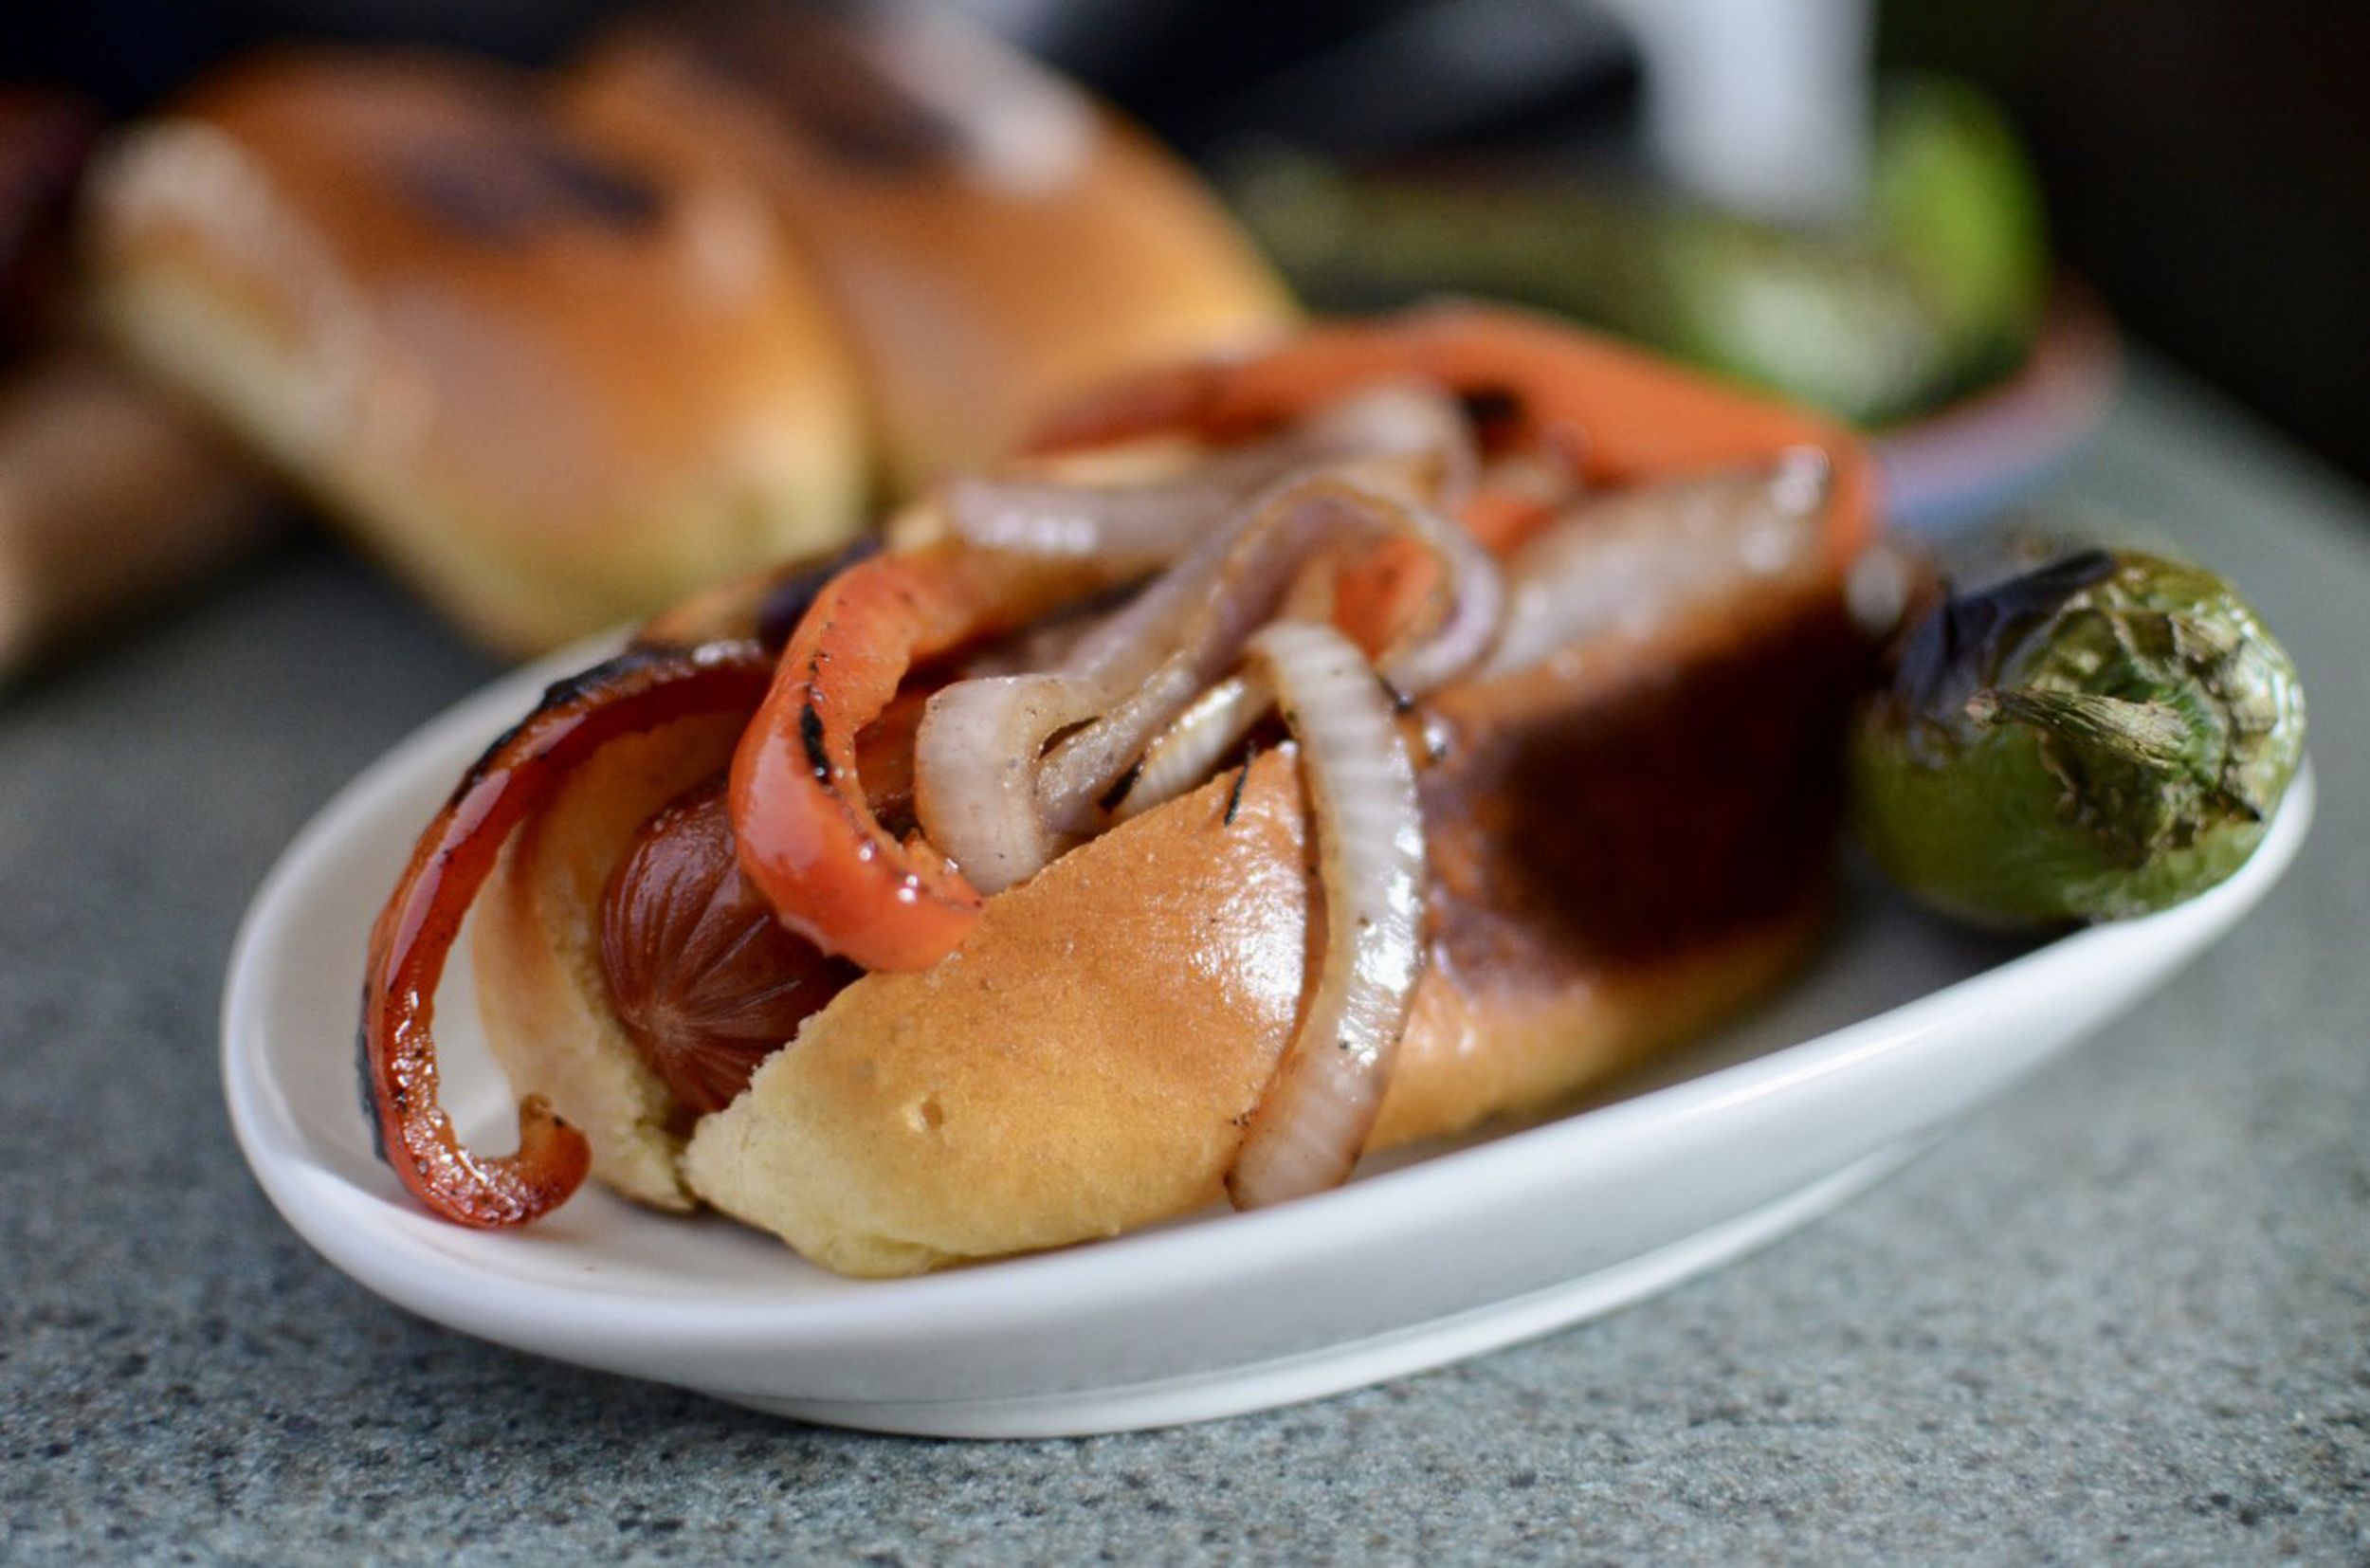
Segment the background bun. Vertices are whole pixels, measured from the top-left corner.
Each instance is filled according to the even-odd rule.
[[[315,51],[261,56],[208,79],[167,118],[136,130],[104,160],[85,225],[100,308],[115,337],[141,365],[198,399],[318,496],[333,513],[470,632],[507,651],[527,652],[646,611],[763,560],[834,544],[860,526],[866,465],[858,388],[835,321],[797,254],[740,180],[644,157],[541,101],[521,80],[491,66],[419,55]]]
[[[1033,63],[942,11],[887,6],[839,21],[808,8],[725,3],[630,23],[595,44],[572,77],[573,110],[670,162],[725,158],[762,188],[778,220],[807,251],[842,314],[864,368],[890,483],[900,490],[1001,455],[1052,406],[1121,371],[1267,340],[1297,315],[1284,287],[1195,177],[1147,137]]]

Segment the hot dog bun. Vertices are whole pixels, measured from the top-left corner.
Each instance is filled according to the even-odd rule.
[[[1228,823],[1231,775],[1092,840],[997,899],[961,950],[927,972],[866,975],[813,1017],[728,1109],[701,1121],[686,1142],[600,993],[596,894],[638,821],[721,760],[730,741],[713,733],[622,745],[572,784],[559,808],[514,841],[481,903],[474,950],[483,1020],[516,1088],[544,1092],[592,1137],[598,1174],[631,1195],[672,1208],[701,1197],[841,1272],[879,1277],[1103,1236],[1210,1204],[1304,994],[1315,885],[1298,775],[1288,750],[1257,758]],[[1370,1148],[1455,1134],[1491,1118],[1544,1111],[1734,1012],[1790,974],[1816,933],[1832,820],[1834,745],[1858,646],[1821,571],[1640,636],[1615,634],[1543,671],[1454,691],[1440,715],[1464,739],[1424,785],[1441,866],[1432,893],[1433,954]],[[1593,806],[1616,847],[1567,825]]]
[[[808,1257],[847,1274],[882,1277],[1107,1236],[1219,1202],[1228,1167],[1303,1002],[1312,900],[1304,805],[1291,756],[1278,751],[1256,760],[1231,824],[1228,778],[1091,842],[997,900],[957,956],[926,972],[867,976],[810,1020],[793,1046],[769,1059],[740,1100],[701,1122],[683,1161],[689,1188],[728,1213],[778,1234]],[[1789,972],[1814,931],[1815,903],[1807,886],[1791,905],[1660,957],[1570,964],[1561,975],[1504,991],[1466,980],[1438,961],[1426,972],[1370,1150],[1457,1132],[1493,1116],[1543,1110],[1736,1010]]]
[[[199,400],[292,475],[465,628],[502,650],[527,652],[651,610],[759,562],[842,540],[859,525],[865,462],[855,376],[830,307],[753,194],[735,182],[648,161],[549,110],[524,83],[494,67],[424,56],[308,50],[260,57],[222,71],[114,150],[97,179],[86,227],[100,308],[118,339],[143,367]]]
[[[1057,404],[1120,372],[1272,338],[1296,317],[1285,289],[1197,179],[1144,136],[1066,83],[941,9],[883,5],[835,17],[808,7],[728,3],[686,8],[619,27],[587,53],[568,89],[577,113],[664,160],[727,162],[764,191],[781,226],[807,251],[843,317],[863,366],[890,487],[901,492],[1001,454]]]

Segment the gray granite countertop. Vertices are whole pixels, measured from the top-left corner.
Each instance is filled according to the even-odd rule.
[[[2119,414],[2057,489],[2160,521],[2235,574],[2306,668],[2324,803],[2306,858],[2253,919],[2178,982],[1865,1196],[1754,1257],[1606,1320],[1464,1365],[1325,1402],[1184,1430],[1087,1440],[987,1445],[890,1439],[810,1429],[487,1346],[408,1318],[322,1264],[274,1216],[233,1149],[217,1090],[215,1006],[235,919],[282,845],[340,782],[418,721],[493,673],[365,571],[323,544],[292,545],[209,597],[0,699],[0,1560],[505,1561],[795,1557],[870,1560],[1869,1559],[2370,1561],[2370,501],[2161,371],[2142,371]]]

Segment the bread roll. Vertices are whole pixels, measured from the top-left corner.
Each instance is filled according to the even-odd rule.
[[[86,228],[103,319],[138,362],[195,396],[310,489],[461,625],[501,649],[525,653],[649,610],[760,561],[844,539],[860,522],[864,462],[859,394],[830,311],[754,196],[728,176],[703,177],[639,157],[549,111],[523,83],[493,67],[417,55],[306,50],[254,59],[222,71],[114,149],[96,180]]]
[[[1265,340],[1294,319],[1288,294],[1194,176],[1142,135],[1058,79],[943,10],[887,5],[835,21],[811,8],[737,3],[685,9],[624,27],[594,46],[574,74],[571,100],[578,113],[675,162],[720,157],[754,177],[827,283],[861,357],[892,487],[902,491],[1002,453],[1056,403],[1122,370]]]

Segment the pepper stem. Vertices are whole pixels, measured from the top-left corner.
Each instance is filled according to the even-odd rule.
[[[2166,703],[2028,687],[1983,689],[1970,697],[1964,709],[1969,719],[1986,727],[2002,722],[2023,722],[2087,752],[2103,752],[2119,762],[2164,774],[2194,773],[2196,738],[2190,721],[2178,708]]]

